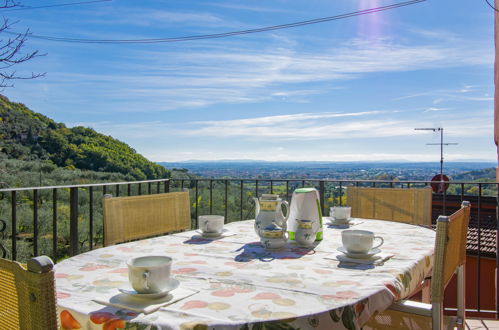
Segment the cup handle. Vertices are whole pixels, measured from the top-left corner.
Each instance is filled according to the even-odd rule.
[[[373,249],[378,248],[384,244],[384,239],[380,236],[375,236],[374,239],[379,239],[381,242],[377,245],[372,248]]]
[[[147,270],[143,272],[142,277],[142,278],[144,282],[144,288],[147,290],[149,290],[148,281],[149,275],[150,277],[150,272]]]

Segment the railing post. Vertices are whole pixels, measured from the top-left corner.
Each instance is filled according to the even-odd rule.
[[[240,220],[243,220],[243,180],[241,180],[240,183]]]
[[[170,180],[168,180],[164,182],[164,192],[167,193],[170,191]]]
[[[225,223],[228,223],[228,218],[227,220],[228,214],[228,181],[226,178],[225,183],[225,202],[224,215]]]
[[[11,228],[12,232],[11,236],[12,242],[12,260],[16,260],[17,258],[17,207],[16,209],[17,200],[16,196],[17,192],[12,190],[11,195]]]
[[[322,215],[326,214],[324,213],[325,207],[324,209],[325,193],[325,183],[322,179],[319,183],[319,191],[320,197],[321,213]]]
[[[340,180],[339,185],[339,206],[342,206],[342,200],[343,190],[342,183]],[[333,197],[333,202],[334,200],[334,195]]]
[[[38,190],[34,188],[33,193],[33,254],[35,257],[38,256],[38,204]]]
[[[91,185],[89,188],[89,249],[92,250],[93,248],[93,224],[94,226],[93,218],[94,220],[93,211],[93,188]]]
[[[212,192],[213,188],[213,180],[210,180],[209,183],[209,204],[210,202],[209,210],[209,214],[212,215],[213,198]]]
[[[70,255],[73,256],[78,254],[78,246],[79,242],[78,233],[78,187],[71,187],[70,190]]]
[[[195,218],[198,219],[198,202],[199,198],[198,193],[198,181],[196,178],[195,183]]]
[[[52,229],[53,233],[52,242],[52,253],[53,261],[56,262],[57,258],[57,244],[58,240],[57,229],[57,220],[58,216],[57,203],[57,188],[54,188],[52,198],[53,198],[52,203],[52,209],[53,215],[52,222]]]

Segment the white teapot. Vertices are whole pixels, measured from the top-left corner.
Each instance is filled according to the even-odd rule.
[[[259,230],[273,224],[275,224],[281,228],[286,232],[287,225],[287,221],[289,214],[289,206],[288,202],[283,200],[279,198],[279,195],[269,194],[262,194],[261,198],[253,198],[255,202],[255,221],[254,228],[256,233],[260,236]],[[285,216],[282,210],[282,205],[284,205],[286,210],[286,214]]]

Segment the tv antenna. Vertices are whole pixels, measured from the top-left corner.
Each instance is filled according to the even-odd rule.
[[[429,130],[435,132],[440,132],[440,143],[428,143],[425,145],[440,145],[440,180],[443,181],[443,159],[444,161],[443,152],[443,146],[446,145],[446,146],[451,145],[456,145],[459,143],[444,143],[443,140],[443,134],[444,128],[442,127],[438,127],[434,128],[415,128],[415,130]]]

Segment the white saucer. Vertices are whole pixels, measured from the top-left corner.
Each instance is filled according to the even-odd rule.
[[[349,219],[345,222],[338,222],[334,219],[333,218],[329,218],[329,222],[326,224],[331,225],[337,226],[346,225],[350,225],[352,223],[351,219]]]
[[[118,288],[119,291],[124,294],[131,296],[142,298],[155,299],[160,298],[167,295],[169,292],[179,287],[180,283],[177,279],[171,277],[170,282],[166,288],[162,291],[157,293],[139,293],[135,290],[131,289]]]
[[[338,247],[337,250],[345,254],[347,257],[357,259],[369,259],[382,251],[378,248],[371,249],[371,250],[366,253],[353,253],[348,251],[342,246],[340,247]]]
[[[203,231],[199,229],[195,231],[197,232],[197,233],[204,237],[212,238],[216,238],[221,236],[228,231],[227,229],[223,229],[222,232],[203,232]]]

